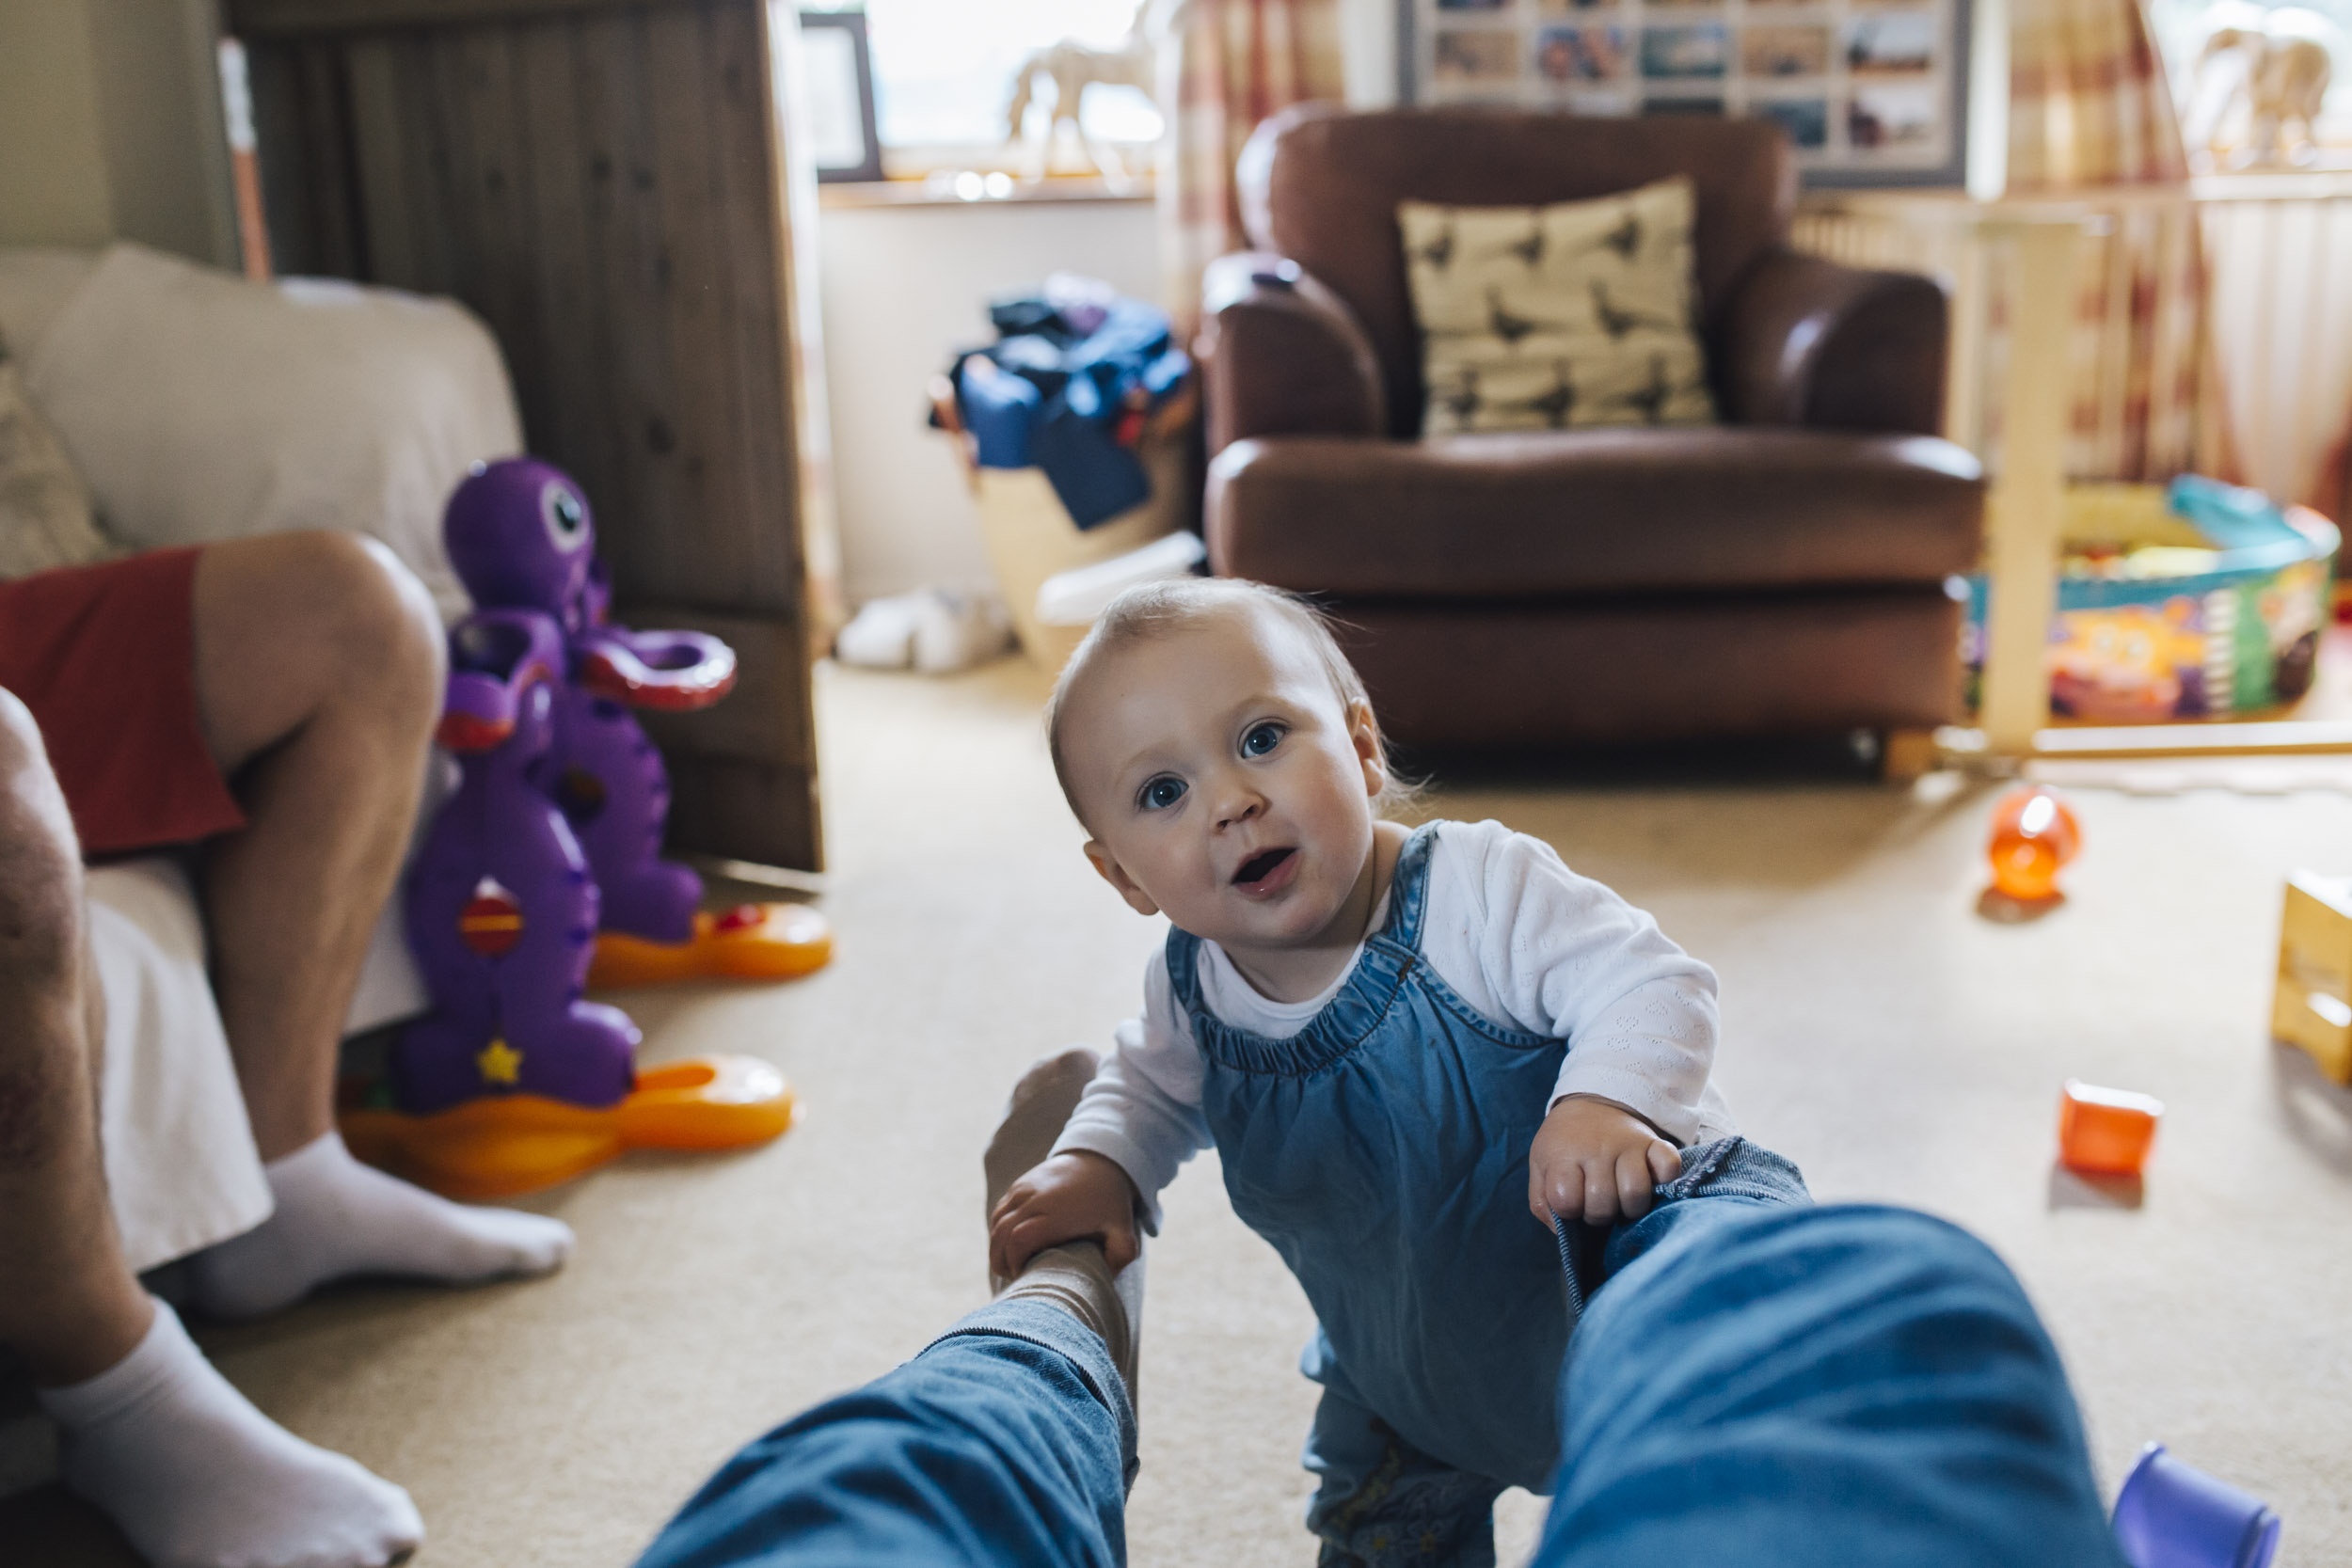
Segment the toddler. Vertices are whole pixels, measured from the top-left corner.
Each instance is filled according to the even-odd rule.
[[[1302,1284],[1320,1323],[1302,1368],[1324,1390],[1304,1459],[1321,1482],[1308,1517],[1329,1562],[1492,1562],[1491,1503],[1506,1484],[1546,1489],[1558,1454],[1557,1388],[1568,1327],[1552,1214],[1601,1224],[1646,1212],[1654,1187],[1680,1172],[1678,1148],[1729,1133],[1729,1116],[1708,1084],[1716,1026],[1713,975],[1611,890],[1572,873],[1546,845],[1494,823],[1434,822],[1410,832],[1375,813],[1391,785],[1362,685],[1316,612],[1276,590],[1222,578],[1140,587],[1116,600],[1063,672],[1047,713],[1055,765],[1097,872],[1138,912],[1170,919],[1165,955],[1146,967],[1144,1014],[1125,1026],[1047,1159],[1012,1184],[991,1215],[992,1269],[1009,1276],[1041,1247],[1099,1237],[1113,1269],[1137,1256],[1137,1212],[1155,1229],[1160,1191],[1195,1149],[1215,1144],[1235,1212],[1275,1246]]]

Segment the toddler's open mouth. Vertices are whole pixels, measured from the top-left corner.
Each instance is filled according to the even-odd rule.
[[[1232,879],[1233,884],[1246,890],[1261,890],[1285,869],[1295,854],[1295,847],[1282,847],[1263,851],[1245,862],[1237,870]]]

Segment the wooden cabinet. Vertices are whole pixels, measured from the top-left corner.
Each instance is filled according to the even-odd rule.
[[[531,451],[572,472],[589,495],[623,621],[708,629],[733,641],[743,663],[739,690],[711,711],[648,721],[673,774],[672,847],[815,871],[822,865],[808,659],[828,618],[830,531],[810,266],[813,192],[804,167],[796,179],[778,83],[788,80],[795,11],[750,0],[227,0],[227,25],[248,48],[272,247],[281,271],[342,277],[457,297],[485,319],[506,352]]]

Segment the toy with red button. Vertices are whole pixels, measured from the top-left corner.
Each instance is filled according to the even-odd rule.
[[[641,1083],[633,1060],[639,1033],[624,1012],[583,999],[601,926],[626,959],[599,984],[707,974],[763,978],[805,974],[831,957],[823,916],[796,905],[751,906],[716,916],[699,911],[700,878],[660,855],[670,797],[661,760],[628,712],[632,706],[689,711],[721,700],[735,681],[734,654],[719,640],[691,631],[635,632],[612,625],[585,501],[570,480],[548,466],[519,459],[479,467],[452,498],[443,528],[452,561],[479,608],[451,629],[451,673],[438,738],[460,761],[463,780],[421,846],[406,889],[406,930],[435,1006],[396,1041],[389,1072],[391,1105],[345,1108],[353,1146],[448,1192],[513,1192],[564,1178],[632,1144],[720,1148],[776,1136],[791,1118],[791,1091],[771,1066],[740,1057],[668,1064]]]
[[[595,526],[585,496],[561,470],[527,458],[485,464],[460,484],[447,507],[443,534],[453,566],[481,610],[538,614],[556,623],[564,639],[564,678],[555,690],[552,738],[535,777],[566,818],[601,895],[599,940],[590,983],[604,987],[695,976],[769,979],[803,975],[830,960],[832,937],[820,913],[794,905],[747,906],[716,917],[699,909],[705,886],[693,871],[660,855],[670,805],[669,784],[660,755],[642,731],[631,709],[689,712],[715,705],[732,689],[738,670],[733,651],[716,638],[688,630],[631,630],[610,620],[610,586],[595,553]],[[460,712],[453,702],[443,738]]]
[[[533,1094],[588,1106],[613,1105],[632,1089],[637,1029],[625,1014],[580,996],[599,915],[600,895],[569,824],[533,778],[553,738],[556,687],[564,656],[560,631],[549,617],[494,610],[470,616],[453,632],[448,712],[440,735],[461,764],[461,784],[436,818],[410,872],[405,911],[408,939],[434,1002],[435,1011],[405,1028],[391,1055],[392,1088],[399,1106],[408,1113],[434,1113],[482,1095]]]

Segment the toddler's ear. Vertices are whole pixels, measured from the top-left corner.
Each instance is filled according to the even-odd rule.
[[[1359,758],[1369,794],[1377,797],[1388,784],[1384,753],[1369,704],[1359,700],[1349,705],[1346,716],[1350,744]]]
[[[1148,917],[1161,913],[1158,906],[1131,878],[1100,842],[1090,839],[1083,847],[1087,858],[1100,876],[1114,888],[1127,904],[1137,912]]]

